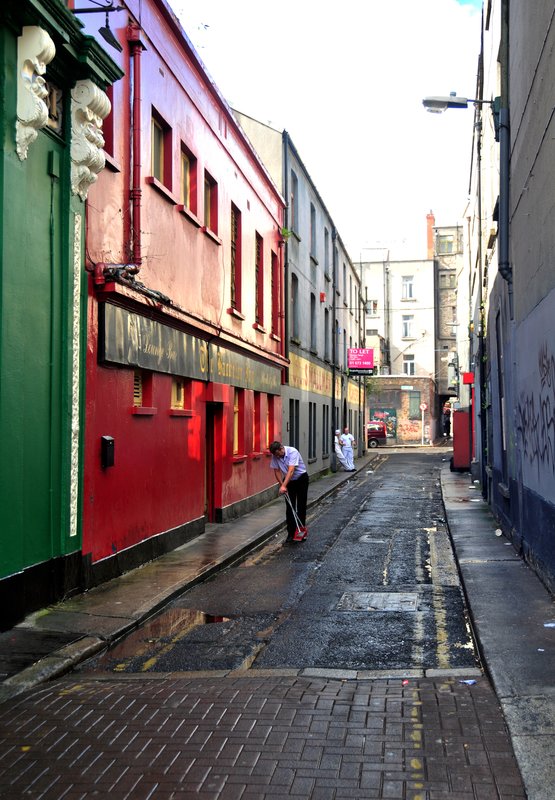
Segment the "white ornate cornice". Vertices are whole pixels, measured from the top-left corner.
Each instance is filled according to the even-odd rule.
[[[107,117],[111,109],[111,105],[107,95],[90,80],[78,81],[71,93],[72,100],[71,111],[72,126],[71,149],[71,183],[73,193],[79,195],[82,200],[86,199],[90,187],[97,179],[97,175],[105,167],[105,159],[103,149],[105,143],[102,133],[103,120]]]
[[[18,72],[17,95],[16,150],[19,157],[23,161],[27,158],[29,146],[37,137],[39,130],[47,126],[48,119],[48,109],[45,100],[48,94],[45,81],[43,77],[46,71],[46,66],[51,62],[55,55],[55,46],[49,34],[38,26],[27,26],[22,28],[22,34],[18,39]]]

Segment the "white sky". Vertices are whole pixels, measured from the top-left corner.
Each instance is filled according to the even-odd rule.
[[[448,95],[451,90],[462,96],[474,97],[480,40],[481,0],[281,0],[278,4],[260,0],[169,0],[217,86],[232,107],[290,134],[353,260],[370,260],[377,255],[370,248],[389,247],[392,259],[426,258],[426,214],[432,209],[438,225],[455,225],[463,219],[468,190],[473,110],[451,110],[442,115],[426,113],[421,103],[425,95]]]

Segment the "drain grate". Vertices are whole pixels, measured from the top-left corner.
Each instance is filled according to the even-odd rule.
[[[417,593],[366,592],[355,592],[353,593],[344,593],[341,598],[337,606],[337,610],[348,611],[358,611],[413,612],[417,611],[417,607],[418,597]]]

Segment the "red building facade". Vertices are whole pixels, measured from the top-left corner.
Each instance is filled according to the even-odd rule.
[[[268,443],[280,436],[282,371],[287,362],[283,355],[283,292],[281,236],[284,202],[164,0],[128,1],[126,11],[111,15],[110,24],[123,49],[115,58],[126,75],[112,90],[112,113],[104,125],[108,165],[88,194],[87,265],[89,272],[83,510],[83,549],[86,585],[93,585],[173,548],[202,532],[207,521],[224,522],[269,500],[276,493],[267,453]],[[91,19],[82,17],[91,34],[95,31]]]

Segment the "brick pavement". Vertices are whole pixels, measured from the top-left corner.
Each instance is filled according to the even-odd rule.
[[[69,677],[52,682],[0,706],[0,797],[9,799],[78,800],[95,797],[139,800],[195,797],[206,800],[261,800],[268,798],[427,800],[524,800],[525,793],[499,705],[487,678],[478,678],[475,685],[462,684],[458,677],[368,680],[346,680],[302,677],[271,671],[258,676],[254,669],[243,673],[89,678]]]

